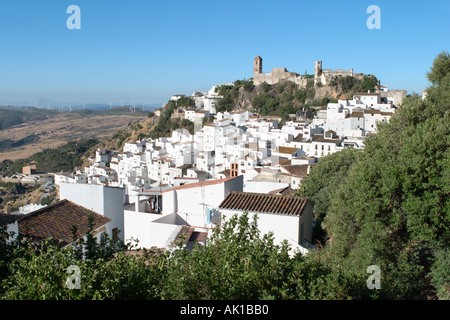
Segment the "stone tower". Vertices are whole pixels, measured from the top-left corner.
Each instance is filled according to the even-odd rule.
[[[262,58],[259,56],[258,56],[254,58],[254,75],[262,73]]]
[[[320,77],[322,74],[322,61],[315,61],[315,78]]]

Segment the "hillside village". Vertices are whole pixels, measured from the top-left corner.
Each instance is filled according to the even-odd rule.
[[[126,142],[122,150],[97,149],[88,166],[75,172],[54,174],[54,182],[59,190],[59,202],[25,214],[26,219],[11,219],[10,227],[19,234],[32,219],[41,224],[50,223],[61,207],[76,208],[74,214],[94,212],[101,217],[97,233],[106,232],[126,242],[135,241],[138,248],[160,248],[169,250],[176,239],[183,235],[188,248],[197,243],[204,243],[211,231],[229,216],[246,212],[259,215],[259,227],[263,233],[272,232],[278,242],[285,240],[303,254],[314,248],[312,233],[314,224],[312,203],[306,198],[293,195],[312,168],[321,158],[348,148],[364,148],[365,139],[377,133],[377,123],[388,122],[405,97],[394,90],[391,96],[386,86],[375,92],[361,92],[354,94],[351,100],[343,99],[328,103],[311,120],[301,108],[286,121],[279,116],[264,116],[245,110],[217,112],[216,104],[221,98],[216,85],[207,92],[194,92],[191,96],[173,95],[170,100],[193,99],[193,106],[176,108],[172,116],[188,120],[194,124],[194,134],[185,129],[176,129],[169,137],[149,138]],[[258,56],[254,61],[254,85],[258,86],[265,82],[271,84],[289,80],[302,87],[312,80],[317,87],[354,71],[322,70],[322,62],[316,62],[314,77],[309,79],[281,68],[272,70],[270,74],[262,74],[262,59]],[[41,238],[60,234],[50,228],[42,227],[35,236]],[[60,243],[68,244],[69,224],[62,223],[67,238],[60,239]],[[161,116],[162,110],[155,110],[155,117]]]

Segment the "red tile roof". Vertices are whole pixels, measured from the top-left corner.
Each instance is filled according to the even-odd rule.
[[[297,152],[300,148],[292,147],[288,147],[280,146],[278,150],[279,153],[288,154],[292,155],[293,154]]]
[[[72,230],[73,226],[77,226],[77,237],[83,237],[89,230],[89,216],[92,215],[94,219],[94,230],[99,228],[112,220],[93,211],[76,204],[68,200],[62,200],[54,204],[47,206],[24,216],[19,222],[19,235],[38,240],[49,238],[51,237],[61,247],[65,246],[73,241]]]
[[[311,165],[307,164],[304,164],[300,165],[283,165],[283,168],[287,171],[292,175],[294,176],[303,178],[307,176],[308,172],[308,167]]]
[[[233,191],[227,196],[219,206],[219,208],[223,209],[244,211],[275,214],[296,216],[300,216],[306,206],[309,202],[309,199],[305,197],[293,196],[288,196],[269,194],[250,193],[240,192],[235,192]]]

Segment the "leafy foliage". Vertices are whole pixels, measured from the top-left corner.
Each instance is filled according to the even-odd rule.
[[[316,226],[314,230],[313,238],[323,243],[326,241],[326,234],[322,228],[322,223],[328,211],[334,193],[336,188],[347,175],[352,165],[355,163],[360,150],[349,148],[322,158],[311,170],[307,177],[303,180],[300,188],[297,192],[298,195],[309,197],[314,204],[314,213],[316,221]]]
[[[27,165],[33,161],[37,163],[38,170],[44,172],[58,172],[62,170],[68,171],[72,171],[74,167],[80,166],[82,163],[82,156],[91,148],[97,145],[98,141],[97,139],[82,139],[78,141],[71,141],[62,146],[54,149],[46,149],[41,152],[35,154],[26,159],[20,159],[15,161],[5,160],[0,163],[0,173],[11,175],[22,171],[22,167]]]
[[[196,245],[192,251],[179,247],[171,251],[162,252],[145,250],[135,255],[126,254],[123,250],[107,240],[98,242],[88,235],[85,241],[79,242],[73,247],[60,249],[51,244],[50,238],[37,249],[26,245],[11,245],[6,254],[1,255],[3,266],[7,266],[7,272],[3,274],[0,293],[3,299],[149,299],[247,299],[333,299],[370,298],[372,293],[367,290],[364,279],[348,273],[343,270],[336,272],[326,264],[298,254],[290,254],[290,247],[285,243],[275,246],[272,234],[261,235],[257,226],[256,216],[252,221],[247,214],[226,219],[221,228],[216,228],[205,246]],[[76,265],[80,270],[81,280],[79,289],[68,289],[65,284],[69,276],[67,270],[70,265]],[[81,257],[82,250],[86,255]]]
[[[431,269],[431,281],[436,289],[436,293],[439,298],[445,300],[450,300],[450,250],[448,247],[436,251],[434,257],[434,261],[433,265]]]
[[[441,54],[435,61],[428,78],[432,81],[433,86],[428,89],[428,95],[424,102],[419,96],[412,96],[406,99],[402,108],[398,110],[388,123],[380,123],[377,136],[366,139],[364,150],[358,154],[353,164],[346,169],[346,174],[341,176],[336,172],[337,180],[328,174],[326,166],[318,164],[312,171],[317,173],[306,179],[303,191],[310,192],[320,205],[316,208],[321,216],[325,215],[323,226],[329,238],[325,251],[333,265],[339,265],[355,272],[363,272],[364,268],[375,263],[382,269],[385,286],[384,297],[393,298],[415,298],[422,297],[426,291],[429,259],[423,253],[427,251],[436,251],[440,248],[448,248],[450,243],[450,202],[448,197],[450,181],[449,148],[450,126],[449,111],[450,73],[444,74],[450,62],[448,54]],[[437,264],[433,269],[440,279],[445,279],[442,275],[442,262],[446,258],[438,255]],[[441,280],[435,279],[431,281],[444,289]],[[335,167],[343,160],[335,157]]]
[[[234,109],[236,104],[237,104],[237,100],[239,96],[240,88],[243,88],[247,92],[252,92],[255,87],[252,80],[237,80],[231,85],[222,85],[217,88],[218,95],[223,97],[216,103],[216,111],[219,112],[230,111]]]
[[[298,89],[296,85],[293,82],[288,81],[284,82],[281,82],[274,85],[270,85],[265,82],[260,85],[260,91],[261,93],[255,96],[252,101],[252,105],[253,111],[262,115],[279,115],[285,120],[287,120],[289,114],[293,114],[303,107],[308,107],[313,100],[315,95],[314,86],[310,85],[302,89]],[[314,84],[311,80],[310,84]]]
[[[374,92],[374,91],[378,85],[378,81],[376,77],[372,75],[364,75],[362,80],[355,77],[349,76],[338,77],[336,80],[333,80],[332,86],[336,86],[336,85],[340,86],[343,92],[347,92],[350,96],[357,92]]]
[[[158,123],[154,128],[150,134],[150,138],[156,138],[170,135],[173,130],[180,128],[185,128],[192,132],[193,132],[193,125],[185,121],[184,122],[178,119],[172,119],[172,115],[178,107],[191,107],[195,105],[194,100],[188,97],[183,97],[176,101],[172,100],[168,102],[161,112]]]

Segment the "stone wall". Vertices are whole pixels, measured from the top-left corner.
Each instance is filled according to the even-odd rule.
[[[287,68],[273,68],[271,73],[262,73],[262,58],[258,56],[254,60],[254,76],[253,81],[255,85],[259,85],[264,82],[265,82],[271,85],[278,83],[281,81],[290,81],[296,83],[300,88],[304,88],[307,84],[309,79],[294,72],[290,72],[285,69]],[[315,61],[314,80],[315,85],[320,81],[323,85],[327,85],[331,79],[340,76],[354,76],[353,69],[346,70],[342,69],[330,70],[332,69],[322,69],[322,61]]]
[[[386,98],[391,101],[393,102],[393,103],[396,107],[400,107],[402,104],[407,95],[407,90],[391,90],[387,91],[380,91],[381,98]]]

